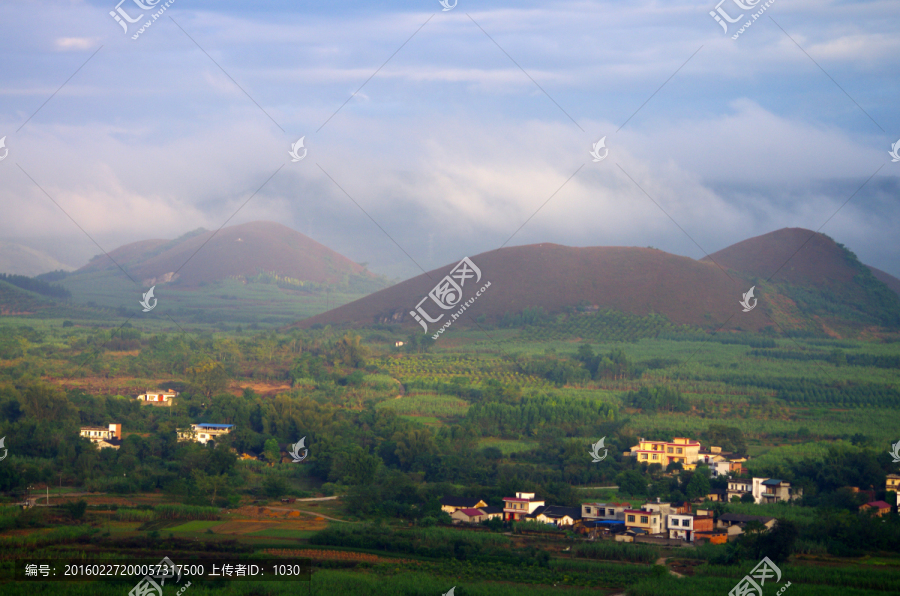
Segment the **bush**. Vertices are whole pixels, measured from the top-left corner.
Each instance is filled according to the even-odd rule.
[[[81,519],[84,515],[88,503],[82,499],[82,500],[71,502],[67,502],[61,505],[62,508],[71,519]]]

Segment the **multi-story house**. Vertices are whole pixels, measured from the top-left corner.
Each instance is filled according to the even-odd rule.
[[[205,444],[209,441],[214,441],[220,436],[225,435],[231,432],[233,425],[229,424],[207,423],[200,423],[196,424],[192,424],[190,429],[178,429],[178,441],[193,441]]]
[[[503,498],[504,505],[503,514],[504,521],[520,521],[525,519],[525,517],[535,512],[536,509],[545,505],[544,500],[536,499],[534,493],[517,492],[515,497],[509,497]]]
[[[631,503],[604,503],[592,502],[582,504],[581,509],[581,516],[585,521],[606,520],[611,520],[624,521],[624,511],[631,508]]]
[[[900,475],[894,474],[888,474],[886,479],[886,483],[885,490],[900,493]]]
[[[736,496],[739,498],[748,493],[752,493],[753,487],[753,483],[751,479],[741,478],[729,479],[727,491],[727,501],[730,502],[732,497]]]
[[[122,438],[122,424],[109,424],[108,427],[96,426],[88,426],[80,428],[80,436],[87,438],[101,449],[106,448],[120,449]]]
[[[641,509],[637,510],[629,509],[624,511],[625,517],[625,525],[628,530],[642,530],[649,534],[658,534],[664,531],[662,523],[662,515],[658,512]]]
[[[696,514],[672,514],[667,517],[668,538],[681,539],[691,543],[695,540],[695,532],[712,532],[714,525],[714,516],[708,513],[704,515]]]
[[[658,501],[654,503],[646,503],[641,506],[641,509],[660,513],[664,522],[667,516],[673,513],[677,513],[671,503]]]
[[[779,479],[752,478],[752,493],[756,504],[781,502],[782,501],[790,501],[802,496],[802,491],[798,489],[792,489],[790,483]]]
[[[691,464],[696,463],[700,449],[700,442],[687,438],[675,437],[672,442],[646,440],[641,438],[638,445],[631,447],[630,455],[636,458],[638,462],[652,464],[657,462],[665,468],[671,463]]]

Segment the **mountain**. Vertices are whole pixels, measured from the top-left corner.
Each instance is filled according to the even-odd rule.
[[[34,276],[46,272],[57,270],[72,271],[72,267],[61,262],[44,252],[20,244],[0,241],[0,273]]]
[[[253,222],[224,228],[215,232],[200,229],[174,240],[144,240],[120,247],[106,255],[98,255],[76,273],[118,271],[117,262],[137,281],[147,286],[176,281],[179,287],[187,289],[230,278],[250,279],[262,274],[271,273],[285,278],[321,284],[337,284],[353,277],[375,280],[376,276],[360,265],[302,234],[276,222]]]
[[[551,243],[505,248],[470,257],[483,274],[480,282],[462,287],[466,301],[489,280],[490,286],[454,325],[471,326],[476,317],[495,325],[505,313],[516,314],[532,306],[554,315],[587,304],[600,311],[610,309],[636,315],[662,314],[675,323],[715,329],[728,322],[726,329],[760,330],[775,323],[783,329],[806,329],[852,325],[900,325],[900,299],[846,248],[822,234],[797,228],[784,229],[738,243],[699,261],[654,249],[627,247],[567,247]],[[330,324],[361,326],[376,323],[401,323],[412,329],[418,325],[409,312],[456,266],[455,262],[298,323],[302,327]],[[739,300],[753,285],[760,307],[744,313]],[[432,318],[459,310],[442,310],[429,298],[422,305]],[[429,323],[429,334],[449,318],[445,317],[438,323]],[[770,283],[765,279],[777,271]]]

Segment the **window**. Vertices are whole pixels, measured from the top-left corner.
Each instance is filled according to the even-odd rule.
[[[641,522],[642,524],[646,524],[649,523],[649,519],[648,516],[641,516]]]
[[[646,453],[642,453],[641,455],[641,459],[645,459],[644,460],[648,459],[648,455]]]
[[[586,514],[591,514],[591,507],[586,507],[585,512],[586,510]]]
[[[602,508],[598,508],[598,514],[601,515],[601,516],[606,514],[604,509]]]
[[[667,453],[673,453],[673,449],[672,447],[668,447],[667,449]]]
[[[690,520],[688,519],[683,519],[682,522],[682,526],[687,527],[691,526],[690,525]]]
[[[635,520],[635,515],[628,515],[627,518],[628,518],[627,521],[630,522],[634,522]]]
[[[679,447],[676,452],[679,454],[682,454],[683,453],[683,449]]]

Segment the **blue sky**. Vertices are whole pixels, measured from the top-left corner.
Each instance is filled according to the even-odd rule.
[[[816,230],[848,200],[821,231],[854,249],[863,261],[900,277],[898,186],[900,167],[887,153],[899,138],[900,2],[776,1],[735,41],[708,15],[717,2],[460,2],[448,12],[437,1],[312,3],[177,0],[135,40],[138,23],[125,34],[109,14],[118,1],[8,2],[0,5],[0,132],[10,153],[0,164],[0,238],[41,248],[76,267],[100,251],[36,185],[35,181],[105,249],[148,238],[172,238],[198,227],[217,229],[271,177],[230,223],[265,219],[284,223],[378,272],[404,279],[420,270],[354,203],[353,199],[426,270],[499,246],[527,221],[509,244],[548,242],[579,246],[652,246],[696,259],[746,238],[789,226]],[[604,135],[610,156],[595,164],[587,151]],[[286,151],[302,135],[309,155],[293,164]],[[120,5],[132,17],[160,9],[143,10],[129,0]],[[750,12],[727,0],[720,6],[734,17]],[[393,58],[335,115],[340,106],[395,52]]]

